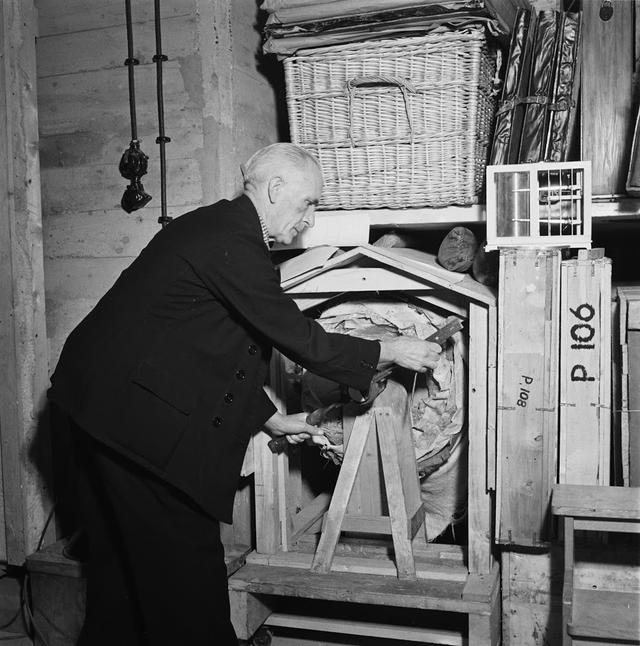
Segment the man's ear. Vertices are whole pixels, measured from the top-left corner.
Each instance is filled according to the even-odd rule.
[[[283,179],[279,176],[275,176],[269,179],[267,187],[269,200],[271,203],[275,203],[277,197],[284,184]]]

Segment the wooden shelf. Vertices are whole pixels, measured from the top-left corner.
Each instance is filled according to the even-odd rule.
[[[565,484],[555,488],[552,505],[553,513],[560,516],[571,516],[577,519],[603,519],[618,520],[623,519],[635,521],[640,521],[640,488],[634,487],[606,487],[591,485],[575,485]],[[636,527],[640,532],[640,523]]]
[[[573,611],[572,620],[568,626],[568,632],[572,637],[583,638],[617,640],[625,640],[635,644],[640,644],[640,594],[625,592],[598,590],[575,589],[573,599]]]
[[[483,599],[476,595],[471,598],[465,595],[466,581],[435,579],[400,580],[391,576],[346,572],[331,572],[324,574],[316,574],[301,568],[247,563],[229,578],[229,589],[233,591],[262,595],[322,600],[463,613],[489,616],[491,609],[492,589],[497,586],[497,569],[495,577],[495,586],[488,585]]]
[[[449,646],[465,646],[468,642],[462,631],[458,630],[427,629],[423,628],[373,622],[337,620],[333,618],[315,617],[296,615],[288,613],[272,613],[264,624],[273,627],[279,627],[292,628],[323,633],[363,636],[379,639],[398,640],[423,644],[439,644]]]
[[[480,224],[486,222],[485,204],[466,206],[453,206],[438,208],[380,209],[334,210],[318,211],[316,215],[322,218],[340,214],[350,214],[354,217],[361,218],[368,218],[370,228],[407,228],[418,229],[441,228],[458,225],[471,224]],[[596,197],[592,202],[592,215],[594,220],[603,222],[625,220],[640,220],[640,198],[618,198]]]

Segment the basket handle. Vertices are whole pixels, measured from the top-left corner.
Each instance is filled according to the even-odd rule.
[[[407,96],[407,92],[416,93],[417,91],[414,85],[408,80],[392,76],[379,75],[375,76],[364,76],[351,78],[346,81],[345,86],[348,99],[348,116],[349,120],[348,135],[352,146],[355,146],[352,129],[352,117],[353,101],[356,89],[363,86],[394,86],[399,88],[403,98],[410,133],[411,141],[413,143],[413,125]]]

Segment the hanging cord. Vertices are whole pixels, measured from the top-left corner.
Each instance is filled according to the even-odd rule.
[[[127,35],[127,58],[124,64],[128,69],[128,82],[130,110],[131,138],[132,141],[137,141],[137,124],[135,96],[134,66],[139,65],[139,60],[134,57],[133,52],[133,44],[132,21],[130,0],[125,0],[126,27]]]
[[[120,174],[131,182],[121,198],[121,206],[125,212],[130,213],[145,206],[152,198],[145,191],[140,179],[147,171],[148,156],[140,148],[140,142],[137,137],[137,128],[134,75],[134,66],[139,64],[139,60],[134,57],[133,42],[133,36],[130,0],[125,0],[125,7],[127,38],[127,58],[123,64],[128,67],[128,76],[129,98],[131,130],[131,141],[127,150],[123,153],[119,165]]]
[[[163,228],[173,219],[167,215],[166,182],[166,156],[165,145],[172,140],[165,135],[164,124],[163,78],[162,63],[168,60],[167,56],[162,53],[161,30],[160,0],[154,0],[155,37],[156,41],[156,53],[153,58],[156,65],[159,135],[156,140],[160,147],[160,169],[161,191],[161,215],[158,221]]]

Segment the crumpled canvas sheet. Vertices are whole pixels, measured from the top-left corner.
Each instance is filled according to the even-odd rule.
[[[420,484],[426,515],[427,534],[430,541],[435,539],[452,523],[465,515],[467,487],[465,410],[466,406],[466,349],[462,335],[458,332],[447,345],[435,370],[420,374],[401,369],[395,369],[389,378],[404,386],[409,401],[413,440],[418,464],[433,461],[437,466],[431,468]],[[338,332],[371,339],[383,339],[402,335],[426,338],[444,324],[444,318],[416,304],[393,300],[346,302],[329,308],[316,320],[329,332]],[[302,406],[307,411],[338,401],[340,396],[338,384],[305,371],[302,378]],[[340,417],[336,417],[326,422],[333,444],[340,442],[337,438],[342,432]]]

